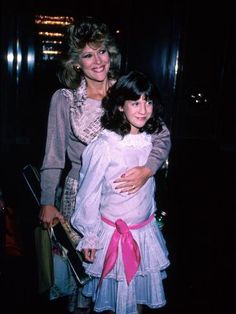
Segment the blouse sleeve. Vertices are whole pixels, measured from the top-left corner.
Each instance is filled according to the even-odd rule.
[[[69,135],[69,105],[68,100],[63,94],[62,90],[57,90],[53,95],[51,100],[48,118],[47,134],[46,143],[45,153],[41,170],[41,204],[44,205],[51,204],[52,206],[55,202],[56,189],[59,183],[60,178],[62,170],[65,166],[65,162],[66,150],[68,145]]]
[[[98,249],[102,247],[102,245],[99,241],[99,234],[101,230],[101,218],[99,210],[100,206],[102,189],[103,182],[107,168],[109,164],[110,158],[108,143],[98,139],[90,143],[85,150],[82,157],[82,166],[80,174],[80,183],[78,193],[77,193],[75,210],[71,218],[71,223],[75,229],[77,229],[83,236],[77,247],[78,251],[84,248],[93,248]]]
[[[146,166],[151,169],[153,176],[157,171],[163,164],[168,157],[171,146],[171,144],[170,133],[164,122],[162,122],[162,128],[161,132],[152,134],[152,142],[153,146],[152,151],[151,151],[147,161]]]

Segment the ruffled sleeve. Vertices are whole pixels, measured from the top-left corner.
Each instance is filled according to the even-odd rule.
[[[98,249],[102,247],[102,245],[99,241],[99,235],[101,231],[101,219],[99,210],[100,206],[103,180],[110,161],[110,155],[108,143],[100,138],[98,138],[87,146],[83,154],[82,168],[80,174],[80,181],[79,190],[76,199],[76,205],[75,210],[71,218],[71,223],[75,229],[77,229],[83,236],[77,247],[78,251],[84,248],[93,248]]]

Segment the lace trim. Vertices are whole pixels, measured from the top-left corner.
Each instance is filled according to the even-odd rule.
[[[85,78],[83,78],[79,87],[77,90],[69,91],[68,89],[66,92],[70,100],[70,117],[71,127],[74,134],[79,140],[86,144],[90,143],[97,135],[101,132],[102,128],[100,121],[100,119],[103,113],[103,109],[100,107],[95,110],[88,105],[84,105],[87,98],[86,82]]]
[[[135,147],[140,148],[148,146],[152,143],[152,140],[151,135],[148,134],[144,132],[143,133],[135,134],[128,134],[119,142],[119,146],[124,147]],[[105,130],[104,129],[103,134],[111,135],[112,132],[117,139],[117,137],[121,138],[121,136],[113,132],[108,130]]]
[[[92,249],[98,249],[96,250],[103,248],[103,244],[101,242],[99,237],[92,233],[90,234],[88,234],[81,239],[76,249],[80,251],[83,249],[89,248]]]

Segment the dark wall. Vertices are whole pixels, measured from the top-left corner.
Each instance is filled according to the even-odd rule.
[[[214,4],[214,9],[210,6],[204,5],[200,3],[196,3],[186,4],[181,14],[181,32],[179,56],[179,70],[177,76],[177,88],[175,98],[175,103],[173,117],[174,120],[173,127],[174,132],[178,138],[186,138],[203,139],[217,141],[220,145],[227,142],[230,137],[231,143],[235,145],[235,130],[230,119],[230,115],[233,114],[232,97],[232,89],[233,75],[235,67],[235,61],[232,57],[232,48],[235,47],[235,22],[229,5]]]

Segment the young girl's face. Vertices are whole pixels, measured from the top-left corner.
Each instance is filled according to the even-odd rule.
[[[130,132],[131,134],[135,134],[139,133],[140,128],[142,128],[150,118],[152,116],[153,108],[153,102],[150,100],[145,100],[145,96],[143,95],[137,100],[126,100],[123,107],[120,107],[119,110],[123,112],[131,126],[131,130]]]

